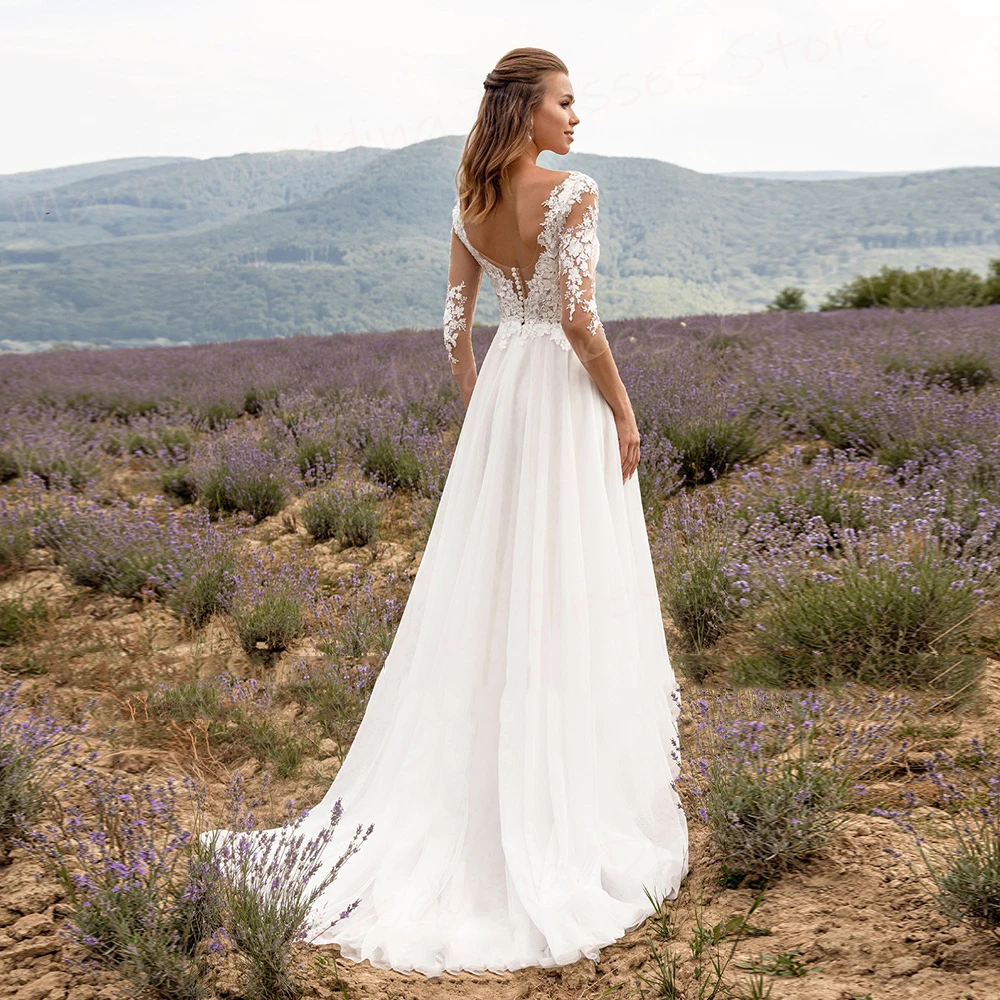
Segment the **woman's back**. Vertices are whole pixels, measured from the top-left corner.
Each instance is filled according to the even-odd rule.
[[[579,341],[591,341],[601,329],[595,297],[596,268],[599,257],[598,226],[598,188],[595,179],[575,169],[560,175],[546,171],[512,191],[485,221],[465,224],[457,199],[453,211],[453,230],[467,254],[453,252],[449,286],[450,317],[445,316],[446,340],[450,322],[463,331],[475,300],[467,292],[485,270],[497,295],[501,320],[497,335],[501,349],[512,334],[521,339],[536,336],[547,336],[569,351],[577,334]],[[602,336],[592,344],[603,351],[607,341]]]
[[[487,219],[477,223],[463,222],[468,239],[483,257],[504,268],[517,267],[523,277],[531,274],[540,252],[538,236],[542,229],[548,209],[546,203],[555,188],[566,180],[572,171],[558,171],[541,170],[530,176],[521,175],[502,189],[501,199]]]

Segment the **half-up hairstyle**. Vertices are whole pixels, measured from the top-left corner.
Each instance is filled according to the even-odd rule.
[[[478,223],[487,218],[501,198],[501,183],[507,179],[510,165],[522,155],[531,135],[531,114],[543,101],[546,88],[546,76],[554,72],[569,73],[566,65],[553,53],[542,48],[522,47],[508,51],[485,77],[483,95],[476,119],[467,136],[456,177],[460,212],[464,222]]]

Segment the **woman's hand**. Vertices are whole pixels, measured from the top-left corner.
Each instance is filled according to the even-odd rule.
[[[470,404],[473,390],[477,380],[478,373],[475,367],[474,367],[463,373],[454,373],[459,392],[467,411]]]
[[[620,417],[616,415],[615,420],[620,449],[623,483],[635,472],[640,460],[640,437],[634,414],[630,409],[627,413]]]

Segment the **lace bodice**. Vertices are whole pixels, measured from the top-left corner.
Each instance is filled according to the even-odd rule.
[[[471,352],[471,322],[482,272],[487,274],[497,296],[501,319],[496,336],[498,348],[504,349],[511,338],[524,339],[534,336],[548,336],[567,351],[573,347],[563,328],[584,328],[593,336],[602,330],[595,299],[596,268],[600,250],[598,238],[598,185],[590,175],[574,170],[552,188],[544,203],[544,214],[537,238],[540,251],[532,268],[500,264],[479,251],[468,238],[457,200],[452,211],[452,231],[461,246],[453,245],[444,317],[444,339],[452,365],[465,367]]]

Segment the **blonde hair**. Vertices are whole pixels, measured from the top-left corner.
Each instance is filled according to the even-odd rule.
[[[484,93],[476,119],[467,136],[456,177],[460,211],[464,221],[477,223],[487,218],[501,199],[501,182],[506,180],[510,165],[523,153],[531,133],[531,112],[542,103],[546,88],[546,76],[555,72],[568,73],[566,64],[550,51],[532,47],[519,47],[506,52],[484,80]]]

